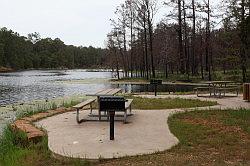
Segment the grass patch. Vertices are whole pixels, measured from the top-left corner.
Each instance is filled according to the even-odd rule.
[[[178,138],[180,142],[178,145],[167,151],[153,154],[133,157],[127,157],[119,159],[107,161],[103,161],[100,165],[109,165],[107,166],[116,165],[159,165],[250,165],[250,132],[245,128],[250,125],[250,110],[240,109],[242,110],[200,110],[175,114],[170,117],[168,121],[171,132]]]
[[[59,166],[63,165],[68,166],[80,166],[90,165],[90,163],[84,160],[76,159],[72,159],[66,158],[58,160],[53,157],[51,152],[48,148],[48,141],[47,137],[44,137],[41,142],[40,142],[36,144],[28,142],[25,133],[17,132],[12,131],[11,127],[9,126],[5,128],[3,135],[0,139],[0,165],[7,166],[41,166],[48,165]]]
[[[120,80],[116,79],[111,79],[112,82],[139,82],[148,83],[146,82],[150,81],[145,78],[135,78],[126,77],[122,78],[118,79]]]
[[[48,165],[59,166],[63,165],[68,166],[81,166],[90,165],[90,163],[86,161],[81,159],[77,159],[63,158],[59,160],[53,157],[52,153],[48,148],[48,140],[47,136],[45,137],[39,142],[35,144],[31,142],[27,141],[27,137],[25,133],[21,132],[14,132],[9,124],[4,130],[3,133],[0,137],[0,165],[9,166],[41,166]],[[49,110],[58,108],[58,105],[54,102],[47,102],[49,103],[44,103],[33,106],[19,107],[16,111],[16,117],[17,119],[25,117],[31,116],[38,113],[45,112]],[[63,101],[61,106],[70,107],[79,103],[79,101],[71,100],[67,101]]]
[[[47,112],[49,110],[54,110],[58,108],[58,107],[62,107],[69,108],[75,105],[76,105],[82,101],[76,100],[63,100],[61,104],[59,105],[55,102],[46,102],[37,104],[33,106],[18,107],[16,110],[16,119],[19,119],[24,117],[28,117],[38,113]]]
[[[146,110],[155,109],[167,109],[184,108],[203,107],[208,106],[212,106],[217,104],[217,102],[208,101],[194,100],[190,99],[174,98],[159,99],[155,99],[136,97],[129,97],[127,98],[132,98],[134,99],[133,104],[133,109],[142,109]]]
[[[38,113],[46,112],[47,110],[51,110],[51,109],[53,110],[57,108],[58,107],[56,103],[54,102],[50,102],[48,103],[40,103],[34,106],[19,107],[16,111],[16,118],[19,119],[24,117],[28,117]]]
[[[176,137],[180,139],[180,144],[170,151],[177,152],[183,152],[187,151],[199,157],[202,157],[202,154],[205,154],[204,159],[201,163],[204,162],[217,165],[246,165],[250,164],[250,158],[249,154],[250,144],[250,133],[249,129],[250,123],[250,110],[242,109],[238,110],[220,110],[198,111],[182,113],[173,115],[169,120],[169,125],[171,130]]]
[[[80,103],[80,101],[72,100],[70,101],[64,101],[62,102],[62,106],[66,108],[69,108],[76,105]]]

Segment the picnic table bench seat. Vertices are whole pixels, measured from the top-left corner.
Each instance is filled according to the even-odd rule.
[[[241,89],[237,86],[231,86],[229,87],[221,87],[215,88],[215,91],[219,93],[219,95],[220,97],[223,92],[224,94],[225,97],[226,91],[235,91],[237,96],[239,95],[239,90]]]
[[[82,122],[79,120],[79,110],[88,105],[90,105],[91,115],[92,113],[92,103],[96,101],[96,99],[89,99],[87,100],[82,102],[72,107],[75,108],[77,112],[76,119],[78,123]]]
[[[226,91],[235,91],[238,97],[240,89],[241,88],[237,85],[230,85],[225,87],[218,86],[210,87],[212,86],[204,87],[197,87],[193,89],[196,93],[198,98],[199,96],[200,98],[199,93],[199,92],[204,91],[209,91],[211,97],[212,91],[214,94],[218,93],[220,98],[222,93],[223,93],[225,97]]]
[[[124,118],[124,123],[126,123],[127,117],[127,110],[129,109],[130,110],[130,114],[131,116],[132,109],[132,105],[133,99],[127,99],[125,103],[125,107]]]
[[[209,87],[197,87],[192,90],[196,91],[197,98],[198,96],[199,98],[199,92],[203,90],[208,90],[211,94],[211,88]]]
[[[133,101],[133,99],[127,99],[125,103],[125,107],[126,111],[128,109],[130,109],[130,114],[132,110],[131,106],[132,107],[131,105]]]

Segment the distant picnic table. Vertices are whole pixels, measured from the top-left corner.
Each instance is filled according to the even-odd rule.
[[[237,96],[238,96],[239,92],[239,88],[238,84],[232,81],[208,81],[203,83],[207,85],[207,87],[199,87],[195,88],[197,91],[197,95],[199,98],[199,92],[202,90],[206,90],[208,89],[210,97],[212,96],[217,97],[215,96],[222,97],[222,93],[224,97],[226,96],[226,92],[231,91],[235,91]]]

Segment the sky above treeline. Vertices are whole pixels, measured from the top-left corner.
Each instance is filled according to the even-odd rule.
[[[114,11],[118,5],[124,2],[124,0],[0,0],[0,27],[6,27],[22,35],[27,36],[27,34],[34,32],[39,32],[42,38],[50,37],[53,38],[59,38],[68,45],[83,46],[105,47],[106,34],[111,31],[110,19],[115,17]],[[161,7],[156,17],[156,22],[160,21],[167,9]],[[162,0],[159,0],[158,4],[162,6]]]

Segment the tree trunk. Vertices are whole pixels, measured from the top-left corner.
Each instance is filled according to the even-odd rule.
[[[241,3],[241,13],[240,30],[241,47],[240,52],[241,61],[242,77],[242,81],[245,82],[246,82],[246,56],[247,40],[247,35],[245,31],[246,31],[245,24],[245,0],[242,0]]]
[[[212,79],[211,72],[211,65],[212,59],[210,53],[210,48],[211,50],[210,45],[211,47],[210,38],[210,0],[208,0],[208,4],[207,9],[208,7],[207,16],[207,21],[206,40],[207,41],[206,48],[206,58],[207,62],[206,62],[208,66],[209,81],[213,80]]]
[[[189,58],[190,60],[189,54],[188,47],[187,49],[188,45],[187,30],[186,17],[185,2],[184,0],[183,1],[183,9],[184,15],[183,13],[184,19],[183,17],[184,23],[184,34],[183,34],[185,39],[184,44],[185,55],[186,63],[186,73],[188,77],[188,81],[189,79],[189,73],[190,63]]]
[[[118,81],[120,79],[119,70],[119,58],[115,47],[114,50],[116,58],[116,69]]]
[[[147,81],[149,78],[149,71],[148,56],[148,50],[147,46],[148,48],[147,36],[146,21],[145,14],[144,16],[143,24],[144,34],[144,42],[145,56],[145,63],[146,71],[146,75]]]
[[[192,37],[192,53],[193,63],[194,69],[193,73],[196,74],[197,74],[197,70],[196,59],[195,49],[196,33],[196,17],[195,8],[195,4],[194,0],[192,0],[192,4],[193,16],[193,22]]]
[[[203,62],[203,50],[202,49],[203,45],[203,41],[202,34],[201,35],[201,40],[200,38],[201,41],[200,46],[201,50],[200,55],[200,59],[201,73],[202,78],[204,81],[204,75]]]
[[[153,29],[151,19],[151,14],[149,6],[149,1],[146,1],[146,5],[148,14],[147,19],[149,31],[149,39],[150,49],[151,61],[152,77],[155,78],[155,70],[154,63],[153,48]]]
[[[183,57],[183,52],[182,37],[182,13],[181,0],[178,0],[178,32],[179,48],[179,52],[180,66],[180,70],[183,75],[185,72],[184,65],[185,67]]]

